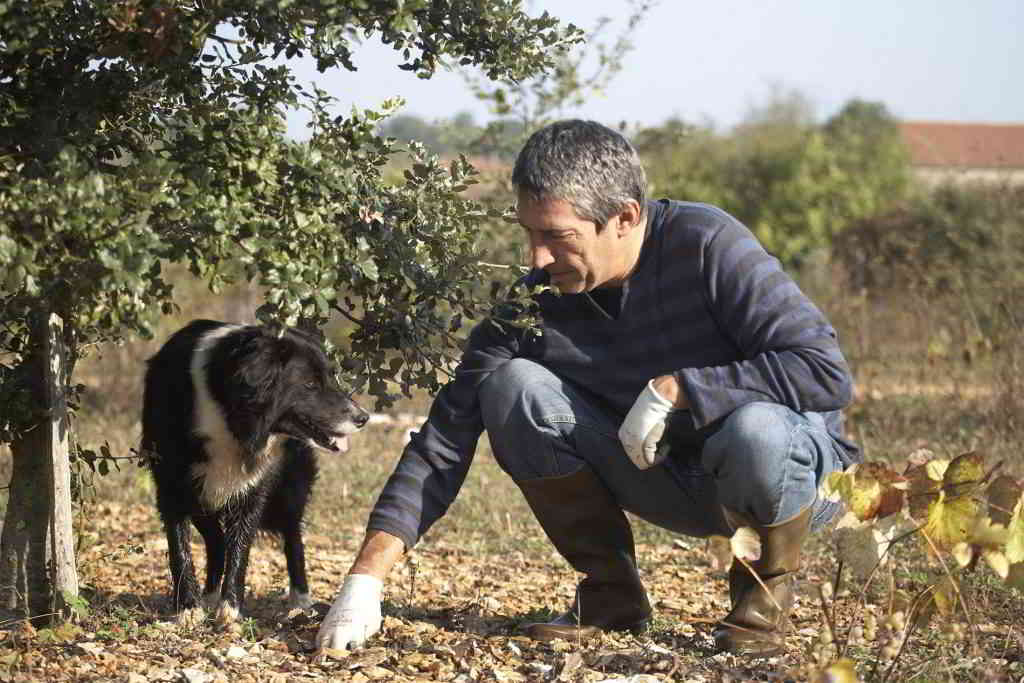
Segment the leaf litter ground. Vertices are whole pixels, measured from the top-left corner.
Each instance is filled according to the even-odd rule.
[[[600,681],[845,680],[818,678],[836,656],[825,625],[830,617],[839,640],[856,627],[848,654],[862,680],[881,679],[888,665],[860,632],[865,613],[883,619],[903,595],[913,595],[936,578],[909,559],[897,560],[890,584],[869,591],[868,607],[859,609],[859,585],[826,599],[837,569],[830,533],[819,534],[809,545],[785,655],[768,659],[748,660],[712,652],[711,625],[729,609],[721,544],[673,536],[636,520],[638,561],[657,614],[651,629],[643,635],[609,634],[596,641],[537,643],[517,634],[521,623],[558,614],[569,604],[577,577],[549,545],[512,485],[487,456],[479,456],[462,495],[446,517],[394,571],[386,586],[383,631],[362,650],[315,655],[313,638],[361,539],[365,516],[394,461],[372,458],[372,452],[395,452],[393,444],[371,442],[366,435],[361,456],[324,463],[306,535],[309,579],[316,603],[311,610],[285,613],[286,569],[276,539],[264,538],[252,549],[245,618],[231,631],[178,627],[169,611],[166,542],[141,472],[123,472],[106,480],[81,517],[79,564],[88,613],[75,624],[42,630],[18,623],[0,634],[0,681],[183,681],[189,683],[322,680],[353,681]],[[893,671],[927,680],[1022,680],[1021,597],[980,578],[963,582],[970,587],[980,650],[970,650],[965,641],[948,638],[940,619],[920,627],[909,641]],[[202,573],[203,547],[194,542],[193,552]]]

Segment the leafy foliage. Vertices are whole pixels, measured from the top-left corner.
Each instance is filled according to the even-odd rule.
[[[844,267],[853,285],[872,294],[903,290],[924,298],[964,321],[963,352],[973,356],[997,347],[1014,348],[1021,334],[1020,302],[1024,291],[1024,242],[1019,238],[1024,228],[1024,189],[1011,186],[961,185],[930,187],[884,211],[857,221],[833,243],[833,258]]]
[[[753,109],[735,129],[722,134],[709,125],[695,125],[672,119],[662,126],[641,130],[636,137],[637,147],[645,159],[654,192],[660,196],[711,203],[728,210],[748,225],[769,250],[791,266],[800,266],[816,251],[830,248],[834,238],[858,220],[892,205],[904,196],[909,171],[895,120],[881,104],[853,100],[823,126],[815,124],[808,102],[797,92],[776,91],[766,103]]]
[[[618,34],[609,38],[606,34],[613,25],[611,17],[602,16],[587,33],[582,47],[553,57],[553,67],[529,79],[504,78],[496,81],[483,79],[478,71],[464,69],[460,72],[472,93],[489,106],[495,118],[481,128],[457,115],[440,134],[443,139],[457,141],[459,147],[474,157],[496,161],[482,176],[487,189],[480,200],[496,214],[502,213],[505,220],[493,220],[484,224],[482,228],[485,255],[491,261],[501,264],[522,262],[521,241],[517,232],[510,235],[506,223],[515,221],[510,209],[515,200],[508,167],[530,134],[557,119],[576,114],[582,104],[602,91],[622,70],[624,57],[633,49],[632,35],[658,0],[628,0],[629,9]],[[499,284],[503,278],[497,277],[492,281]]]
[[[461,320],[478,316],[481,304],[469,289],[479,279],[474,232],[487,212],[462,196],[475,172],[463,159],[444,166],[419,144],[405,148],[409,169],[398,182],[388,182],[381,169],[399,149],[376,133],[379,122],[401,104],[338,116],[327,94],[297,83],[282,59],[311,54],[320,69],[353,68],[351,46],[360,34],[376,33],[403,55],[402,67],[427,79],[446,59],[477,67],[490,78],[521,79],[552,66],[558,54],[580,40],[580,31],[547,15],[529,18],[515,1],[267,0],[259,1],[47,0],[32,3],[0,0],[0,284],[0,399],[16,406],[24,384],[16,369],[27,347],[27,317],[38,311],[56,311],[67,321],[72,351],[131,333],[147,335],[155,315],[174,310],[173,288],[163,274],[167,262],[184,262],[215,291],[240,276],[263,286],[267,301],[259,316],[291,324],[322,324],[337,306],[359,326],[349,343],[357,362],[350,370],[354,383],[389,401],[386,380],[394,378],[403,386],[437,387],[437,372],[455,348]],[[311,139],[303,144],[284,139],[283,113],[292,106],[311,111]],[[0,422],[0,439],[29,418],[13,409]]]
[[[950,460],[934,458],[908,466],[903,473],[897,473],[885,464],[877,462],[862,463],[842,472],[832,473],[822,487],[822,495],[844,501],[860,522],[872,525],[893,514],[902,513],[905,520],[913,525],[913,532],[920,537],[928,554],[941,563],[943,554],[951,556],[962,566],[972,565],[975,556],[982,556],[1002,580],[1020,576],[1024,567],[1018,567],[1024,558],[1024,484],[1008,475],[993,477],[993,471],[985,471],[983,456],[970,451]]]

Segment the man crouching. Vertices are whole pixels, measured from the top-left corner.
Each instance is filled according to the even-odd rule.
[[[475,327],[454,378],[436,396],[428,419],[410,441],[370,516],[366,539],[316,640],[321,647],[356,647],[380,628],[380,587],[390,568],[445,512],[462,485],[482,431],[486,429],[497,462],[518,486],[555,548],[584,577],[567,612],[550,622],[526,624],[525,633],[536,639],[584,638],[606,630],[643,630],[652,611],[636,567],[633,537],[624,509],[665,529],[692,536],[729,535],[739,526],[753,527],[762,541],[762,555],[750,568],[735,562],[729,573],[730,610],[713,631],[718,649],[762,657],[780,652],[805,539],[834,516],[837,506],[816,496],[819,482],[860,459],[858,449],[842,437],[840,409],[850,401],[852,382],[833,327],[746,227],[722,210],[703,204],[647,198],[645,174],[635,150],[621,134],[595,122],[570,119],[534,132],[518,156],[512,178],[518,192],[518,215],[533,266],[521,283],[555,289],[533,296],[541,319],[541,335],[525,335],[516,327],[485,320]]]

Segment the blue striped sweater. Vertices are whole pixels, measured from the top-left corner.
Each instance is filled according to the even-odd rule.
[[[523,335],[518,328],[485,320],[474,328],[453,379],[437,395],[424,425],[410,440],[369,517],[368,528],[385,531],[403,540],[408,549],[444,514],[462,486],[483,428],[477,397],[478,387],[494,369],[515,356],[533,359],[574,384],[587,389],[612,412],[624,417],[649,379],[674,372],[692,407],[674,414],[669,432],[689,431],[704,436],[740,405],[757,401],[778,402],[800,412],[822,412],[830,431],[842,445],[846,465],[861,459],[857,448],[842,437],[841,409],[852,399],[852,380],[832,326],[745,226],[723,211],[707,205],[664,200],[649,203],[647,232],[635,270],[623,287],[617,315],[610,315],[587,293],[567,295],[539,294],[535,299],[542,320],[541,335]],[[525,277],[526,284],[544,284],[546,273],[536,270]],[[703,443],[701,437],[683,443]]]

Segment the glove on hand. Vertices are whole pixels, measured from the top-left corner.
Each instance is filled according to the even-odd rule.
[[[374,576],[363,574],[350,574],[345,579],[338,596],[323,621],[316,637],[317,649],[329,648],[334,649],[354,649],[362,646],[367,639],[379,631],[382,622],[381,607],[382,582]]]
[[[673,404],[658,393],[650,380],[634,403],[621,426],[618,434],[625,451],[633,463],[640,469],[646,469],[660,463],[665,457],[665,453],[657,455],[657,445],[663,434],[667,417],[673,408]]]

